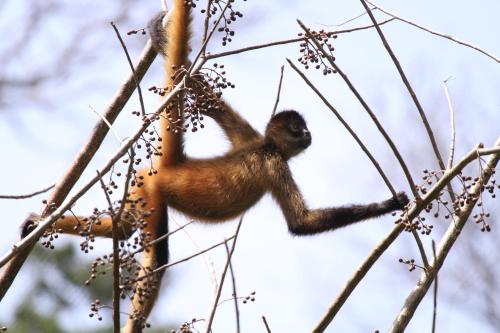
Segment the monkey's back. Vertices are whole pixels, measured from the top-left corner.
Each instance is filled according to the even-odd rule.
[[[268,180],[266,176],[264,159],[262,150],[248,148],[242,151],[236,151],[223,157],[207,159],[190,160],[178,166],[169,167],[160,171],[159,176],[165,190],[161,194],[167,200],[167,205],[196,219],[210,221],[223,221],[238,216],[256,203],[268,190]]]

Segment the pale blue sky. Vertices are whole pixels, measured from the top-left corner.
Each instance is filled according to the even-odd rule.
[[[307,332],[313,327],[352,273],[374,245],[391,230],[393,218],[389,216],[324,235],[299,239],[288,235],[281,212],[268,196],[246,214],[234,260],[239,294],[257,293],[257,302],[242,307],[242,321],[245,332],[262,332],[263,326],[259,316],[266,315],[274,332]],[[71,68],[69,76],[38,91],[35,96],[16,96],[0,107],[0,140],[3,144],[0,172],[3,176],[0,194],[28,193],[51,184],[61,177],[84,142],[97,118],[88,105],[101,112],[128,71],[128,66],[110,27],[99,31],[106,45],[86,39],[99,58],[90,68]],[[449,134],[448,113],[442,82],[451,76],[450,93],[456,108],[458,157],[480,141],[491,145],[500,132],[500,65],[478,52],[394,21],[382,28],[408,76],[435,130],[446,159]],[[303,113],[313,134],[313,146],[291,162],[292,171],[309,205],[315,207],[382,200],[390,195],[376,171],[339,123],[290,68],[286,66],[280,108],[294,108]],[[420,179],[422,169],[436,166],[416,110],[376,32],[365,31],[340,36],[334,42],[337,61],[376,112],[406,158],[415,179]],[[376,329],[387,330],[418,277],[396,261],[400,257],[417,257],[415,243],[409,235],[403,234],[379,261],[344,306],[328,332],[372,332]],[[296,18],[315,28],[337,29],[330,27],[364,12],[359,1],[304,1],[274,2],[253,0],[239,5],[246,17],[235,25],[238,34],[229,49],[281,39],[293,38],[300,30]],[[380,5],[408,19],[479,46],[499,56],[500,1],[447,1],[378,1]],[[262,132],[274,104],[280,67],[288,57],[295,61],[299,56],[297,43],[243,54],[221,60],[226,66],[229,79],[238,86],[224,97]],[[162,298],[152,318],[181,322],[206,315],[212,297],[212,287],[204,261],[200,258],[171,269],[171,286],[162,290]],[[324,77],[311,70],[307,73],[355,129],[378,159],[397,188],[408,191],[408,187],[395,159],[360,106],[338,76]],[[49,46],[66,37],[62,28],[73,23],[56,16],[49,26],[44,26],[30,54],[20,55],[14,68],[18,73],[54,56]],[[460,310],[442,298],[439,304],[438,332],[494,332],[480,318]],[[18,224],[29,212],[41,210],[40,197],[28,200],[0,202],[4,225],[0,250],[5,253],[16,240]],[[188,136],[187,151],[196,156],[210,156],[229,147],[211,122],[204,131]],[[189,232],[203,248],[231,235],[237,224],[229,223],[222,226],[192,225]],[[427,296],[408,328],[408,332],[430,331],[431,303]],[[76,189],[95,172],[118,147],[116,140],[110,135]],[[123,139],[136,128],[129,113],[138,106],[135,95],[117,122],[116,131]],[[172,260],[179,259],[196,250],[186,235],[178,234],[171,241]],[[216,331],[225,332],[233,329],[233,307],[230,302],[220,307],[215,322]],[[25,269],[0,306],[0,314],[9,311],[30,275]],[[83,215],[96,205],[104,205],[102,193],[97,188],[87,195],[74,209]],[[155,2],[134,6],[133,17],[139,27],[158,9]],[[144,88],[161,82],[161,64],[157,60],[144,81]],[[91,5],[97,7],[103,24],[108,24],[105,8],[98,0],[77,4],[87,13]],[[87,318],[86,305],[79,305],[68,324],[76,317],[86,325],[94,325],[97,321]],[[0,21],[19,14],[24,9],[13,4],[0,9]],[[127,37],[134,58],[138,55],[145,38]],[[226,253],[221,249],[210,254],[219,275]],[[450,277],[458,261],[452,256],[442,272]],[[148,94],[145,102],[151,110],[158,102],[156,95]],[[55,107],[29,101],[41,98],[56,102]],[[364,16],[345,27],[368,24]],[[111,242],[102,240],[102,251],[109,251]],[[171,220],[183,223],[186,219],[174,213]],[[196,30],[193,46],[196,50],[200,31]],[[81,14],[76,20],[83,22],[91,18]],[[0,24],[3,33],[13,28]],[[138,26],[121,27],[123,32]],[[226,288],[224,298],[231,294]],[[467,293],[475,290],[456,290]],[[431,238],[425,238],[426,247]]]

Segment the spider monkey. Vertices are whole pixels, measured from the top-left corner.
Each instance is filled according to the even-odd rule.
[[[205,159],[190,159],[183,152],[183,132],[170,129],[171,124],[182,120],[182,94],[178,94],[174,102],[179,112],[170,112],[170,119],[161,118],[162,145],[157,175],[148,178],[146,170],[139,170],[138,179],[144,178],[143,184],[134,187],[127,202],[127,209],[120,222],[120,239],[127,239],[135,230],[135,220],[140,219],[140,211],[151,210],[147,217],[145,231],[152,241],[168,232],[166,206],[171,207],[195,219],[210,223],[217,223],[237,217],[254,205],[265,193],[270,192],[282,210],[290,232],[295,235],[311,235],[339,228],[367,219],[377,217],[396,210],[401,210],[409,201],[405,193],[401,192],[395,197],[376,203],[309,210],[292,176],[287,161],[305,150],[311,143],[311,134],[303,117],[294,110],[281,111],[271,118],[263,136],[224,101],[220,100],[218,110],[205,109],[200,111],[215,120],[225,133],[231,144],[231,150],[222,156]],[[175,0],[166,29],[162,23],[164,13],[159,14],[148,25],[154,47],[165,57],[166,88],[172,87],[182,79],[176,70],[188,64],[190,5],[183,0]],[[157,297],[162,273],[157,273],[152,284],[157,285],[153,289],[142,280],[137,283],[131,309],[131,316],[122,332],[141,332]],[[168,245],[165,239],[145,251],[141,264],[143,268],[139,276],[143,276],[155,268],[168,262]],[[63,233],[82,234],[84,226],[78,217],[66,216],[55,223],[55,229]],[[96,236],[112,237],[111,217],[103,217],[92,225],[92,234]],[[22,234],[27,234],[36,222],[33,215],[25,226]],[[206,85],[201,84],[194,90],[210,94]]]

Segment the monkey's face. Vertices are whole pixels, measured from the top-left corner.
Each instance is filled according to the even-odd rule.
[[[284,154],[290,157],[294,156],[306,149],[311,143],[311,134],[307,127],[306,123],[303,117],[295,111],[291,110],[289,111],[284,111],[277,114],[272,118],[266,129],[266,136],[280,148]]]
[[[301,116],[300,118],[293,118],[286,124],[286,128],[285,135],[289,144],[291,148],[302,150],[306,149],[311,143],[312,140],[310,131],[308,129],[304,120]]]

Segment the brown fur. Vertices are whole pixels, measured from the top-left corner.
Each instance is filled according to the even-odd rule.
[[[184,0],[175,0],[165,34],[170,42],[166,42],[162,44],[165,49],[163,53],[166,57],[165,66],[166,80],[165,87],[168,91],[182,80],[182,75],[177,75],[182,66],[186,66],[188,62],[189,45],[188,43],[190,36],[189,26],[191,21],[190,7],[185,5]],[[185,157],[183,150],[183,131],[174,131],[171,124],[179,122],[182,123],[182,106],[179,102],[182,98],[182,94],[178,94],[177,98],[172,103],[177,106],[169,111],[170,118],[162,117],[160,120],[162,137],[163,141],[161,153],[162,155],[159,161],[161,167],[173,165],[183,161]]]
[[[159,50],[167,59],[165,63],[165,87],[168,92],[183,79],[178,73],[180,68],[188,64],[189,42],[190,34],[189,27],[191,20],[190,7],[186,5],[184,0],[174,0],[174,5],[170,14],[170,19],[164,32],[162,24],[158,22],[161,17],[156,17],[156,27],[160,28],[163,42],[156,48],[164,48]],[[178,123],[182,125],[183,119],[182,99],[184,95],[180,92],[172,102],[174,106],[166,111],[160,119],[160,128],[162,135],[162,144],[161,155],[157,161],[160,175],[169,174],[169,169],[185,161],[185,157],[183,149],[183,131],[175,131],[172,124]],[[163,271],[152,278],[155,282],[149,279],[140,279],[136,286],[136,292],[132,301],[131,314],[138,314],[128,321],[123,330],[124,333],[140,332],[156,301],[163,273]],[[154,209],[154,213],[147,220],[145,231],[150,234],[152,240],[157,238],[168,232],[168,221],[166,217],[167,203],[162,195],[163,189],[162,183],[156,179],[159,177],[148,177],[146,182],[147,206]],[[145,251],[141,263],[142,269],[139,276],[141,278],[157,267],[168,262],[168,244],[166,240]],[[145,297],[141,297],[141,291],[150,292]],[[152,282],[156,286],[151,290],[147,290]]]
[[[139,215],[140,210],[154,208],[154,213],[148,217],[145,231],[151,233],[151,239],[156,239],[167,231],[166,209],[167,205],[193,218],[209,223],[220,222],[237,217],[254,205],[266,192],[270,192],[282,210],[291,233],[298,235],[308,235],[336,229],[365,219],[375,217],[404,207],[409,201],[402,191],[398,196],[379,203],[311,210],[306,205],[289,169],[287,161],[307,148],[311,142],[311,136],[303,118],[296,111],[286,111],[276,114],[269,123],[264,136],[259,133],[225,102],[221,100],[219,110],[201,110],[208,116],[212,117],[224,131],[232,145],[231,150],[223,156],[206,159],[189,159],[184,155],[182,131],[176,132],[169,130],[170,124],[164,117],[161,121],[163,140],[162,155],[159,160],[159,173],[152,177],[145,176],[144,187],[134,187],[136,192],[130,194],[131,203],[127,204],[128,213],[121,222],[121,238],[127,238],[134,230],[133,222]],[[166,56],[167,89],[179,82],[175,69],[187,63],[190,15],[182,0],[175,0],[172,15],[165,31],[160,23],[161,14],[149,26],[161,30],[152,33],[152,39],[160,53]],[[131,310],[133,315],[122,332],[141,332],[145,321],[154,305],[159,289],[161,274],[156,274],[153,290],[149,290],[145,280],[140,280],[137,284]],[[140,277],[167,261],[167,246],[165,241],[144,253]],[[82,231],[78,218],[66,217],[56,223],[56,227],[66,233],[77,234]],[[92,229],[92,233],[97,236],[111,237],[111,218],[103,218]],[[171,121],[182,119],[182,108],[171,113]],[[146,208],[133,203],[141,198],[147,202]],[[140,175],[144,175],[146,171],[140,171]]]

